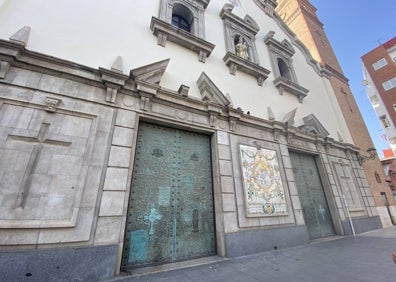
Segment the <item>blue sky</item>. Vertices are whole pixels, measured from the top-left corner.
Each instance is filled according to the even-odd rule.
[[[396,36],[396,0],[378,0],[374,1],[364,0],[309,0],[318,9],[317,14],[320,20],[324,25],[325,32],[334,50],[345,75],[350,81],[350,86],[370,133],[379,156],[382,157],[382,150],[389,147],[388,143],[380,137],[384,133],[372,107],[369,102],[364,88],[361,84],[363,77],[361,56],[385,42]]]

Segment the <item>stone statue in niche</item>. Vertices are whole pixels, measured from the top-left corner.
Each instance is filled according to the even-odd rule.
[[[236,48],[236,52],[237,56],[238,56],[244,59],[249,59],[248,50],[247,44],[246,43],[240,35],[239,40],[238,44],[234,47]]]

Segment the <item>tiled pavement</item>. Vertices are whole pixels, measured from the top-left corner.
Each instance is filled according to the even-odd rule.
[[[112,281],[172,281],[183,282],[187,281],[222,282],[285,281],[318,281],[322,282],[333,281],[383,281],[389,282],[396,281],[396,264],[393,263],[391,253],[396,247],[396,226],[360,234],[354,237],[336,237],[313,242],[308,245],[278,250],[242,257],[168,271],[154,272],[142,275],[135,275],[127,277],[120,277]]]

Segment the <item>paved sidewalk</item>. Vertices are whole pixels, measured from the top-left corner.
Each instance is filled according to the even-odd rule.
[[[222,282],[285,281],[318,281],[322,282],[333,281],[341,282],[358,281],[396,281],[396,266],[392,260],[392,252],[396,247],[396,226],[377,230],[354,236],[333,238],[326,241],[317,241],[307,245],[292,248],[284,249],[207,264],[180,269],[129,277],[119,278],[112,281],[163,281],[169,282],[173,281],[182,282],[189,281]]]

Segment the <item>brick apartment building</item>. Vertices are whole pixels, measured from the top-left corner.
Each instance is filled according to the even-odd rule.
[[[396,36],[385,43],[370,51],[362,56],[363,68],[365,78],[364,83],[367,86],[366,91],[370,101],[389,141],[392,150],[396,150],[396,130],[395,126],[396,122],[396,45]]]

